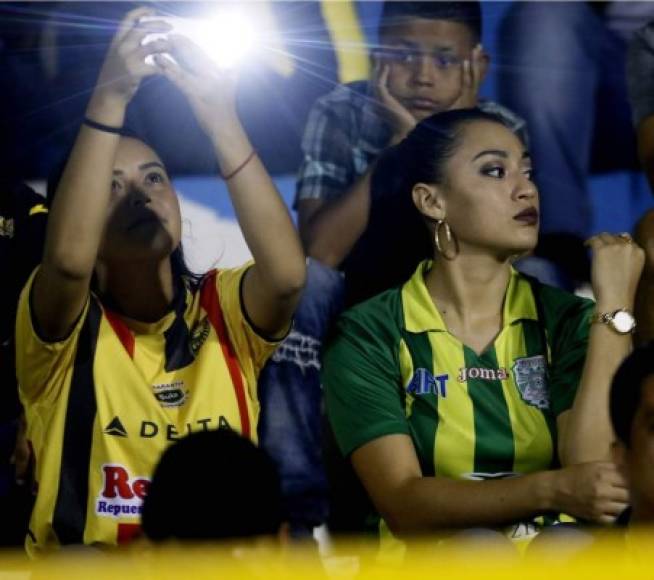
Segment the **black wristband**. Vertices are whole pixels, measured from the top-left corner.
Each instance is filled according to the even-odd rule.
[[[91,128],[101,131],[109,133],[121,135],[123,131],[123,127],[115,127],[102,124],[85,117],[83,121],[83,124]]]

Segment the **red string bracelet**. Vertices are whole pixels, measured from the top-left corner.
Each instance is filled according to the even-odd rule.
[[[227,181],[231,179],[239,173],[252,159],[256,153],[254,149],[253,149],[244,161],[240,165],[227,175],[223,176],[223,181]]]

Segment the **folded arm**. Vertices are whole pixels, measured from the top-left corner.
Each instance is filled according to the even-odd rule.
[[[351,455],[352,464],[378,511],[395,534],[404,535],[440,529],[452,529],[472,527],[493,527],[530,518],[549,511],[567,513],[592,521],[609,524],[626,506],[628,495],[621,478],[611,463],[594,463],[558,470],[544,471],[522,476],[486,481],[466,481],[440,477],[423,477],[412,441],[408,436],[399,434],[381,437],[362,446]]]

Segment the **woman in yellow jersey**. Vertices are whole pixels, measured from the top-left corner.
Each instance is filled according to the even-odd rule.
[[[189,40],[176,36],[142,45],[147,34],[168,29],[162,21],[139,22],[152,11],[140,9],[130,12],[122,22],[110,48],[53,201],[43,261],[22,292],[17,323],[17,365],[21,398],[26,410],[29,437],[34,451],[38,491],[26,544],[31,555],[60,544],[111,544],[123,543],[138,533],[141,508],[156,461],[169,443],[190,432],[229,427],[255,440],[258,409],[255,380],[268,355],[286,334],[305,279],[305,259],[288,211],[248,140],[236,114],[234,73],[221,71]],[[144,76],[164,74],[187,98],[201,126],[211,140],[245,238],[255,261],[241,268],[208,273],[198,282],[184,276],[180,248],[181,224],[179,204],[166,170],[155,152],[139,140],[120,136],[126,108]],[[220,465],[221,456],[205,458]],[[238,465],[223,465],[224,470],[238,469]]]
[[[372,206],[371,229],[383,207],[386,217],[381,236],[372,238],[381,245],[378,276],[387,280],[386,289],[407,279],[407,262],[414,274],[404,283],[355,306],[342,317],[324,358],[323,373],[329,418],[342,454],[348,457],[381,518],[382,529],[401,535],[429,531],[478,527],[505,529],[513,537],[531,537],[549,517],[561,513],[596,522],[611,522],[627,503],[626,486],[610,460],[611,431],[607,402],[610,377],[629,349],[634,293],[643,262],[643,251],[626,235],[601,234],[589,241],[594,253],[592,275],[596,304],[521,275],[511,268],[512,260],[533,250],[538,240],[539,200],[528,153],[518,138],[497,117],[472,109],[442,113],[423,120],[403,142],[387,151],[378,163],[373,183],[381,198]]]

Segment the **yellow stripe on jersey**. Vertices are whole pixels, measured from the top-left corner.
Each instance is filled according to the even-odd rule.
[[[429,337],[436,364],[434,371],[437,375],[448,374],[446,396],[438,399],[438,425],[435,437],[435,461],[436,475],[459,479],[462,475],[474,472],[475,443],[474,408],[468,392],[467,383],[457,381],[459,369],[465,366],[463,350],[459,341],[446,332],[431,332]]]
[[[411,417],[413,403],[415,399],[413,395],[407,392],[407,387],[413,377],[414,371],[412,357],[404,340],[400,340],[399,347],[399,353],[400,373],[402,385],[406,394],[405,405],[405,413],[407,417]]]
[[[553,441],[548,426],[542,411],[534,406],[526,404],[521,398],[512,370],[515,360],[528,356],[523,329],[519,324],[504,328],[495,343],[495,348],[499,367],[507,369],[508,378],[502,381],[502,386],[509,413],[513,435],[515,451],[513,472],[521,473],[529,473],[550,468],[553,451]]]

